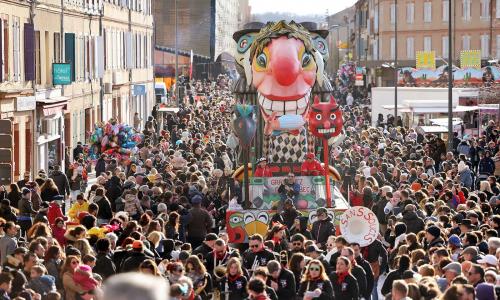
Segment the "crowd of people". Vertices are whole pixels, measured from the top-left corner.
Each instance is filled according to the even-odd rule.
[[[283,185],[280,209],[274,216],[265,235],[256,234],[248,237],[248,245],[230,243],[225,227],[225,212],[231,199],[242,203],[241,185],[230,177],[238,164],[238,141],[230,127],[233,100],[226,77],[215,81],[194,82],[190,88],[207,96],[197,102],[190,98],[179,112],[164,116],[155,111],[144,125],[144,141],[134,149],[130,160],[122,161],[102,154],[94,165],[96,180],[89,179],[93,170],[83,156],[82,144],[73,151],[73,163],[66,166],[66,174],[59,168],[36,174],[25,173],[22,179],[8,188],[0,187],[0,299],[65,299],[69,300],[88,299],[227,299],[307,299],[394,299],[490,300],[500,296],[500,215],[499,211],[500,177],[499,127],[492,121],[481,136],[463,140],[455,135],[453,150],[448,152],[444,141],[433,135],[422,136],[411,129],[380,122],[378,127],[371,127],[370,113],[360,92],[347,90],[337,97],[344,110],[345,141],[331,149],[331,162],[343,177],[337,185],[351,205],[368,207],[376,214],[381,228],[378,239],[366,247],[348,241],[348,237],[337,235],[335,225],[326,208],[316,209],[317,220],[312,224],[294,206],[297,187],[291,172]],[[256,176],[270,176],[265,169],[267,158],[257,161],[264,167]],[[321,174],[314,162],[314,154],[308,154],[308,162]]]

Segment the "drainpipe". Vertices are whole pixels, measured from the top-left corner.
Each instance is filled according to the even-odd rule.
[[[100,93],[99,102],[100,118],[100,122],[104,121],[103,118],[103,105],[104,99],[104,83],[103,78],[104,74],[101,74],[100,79],[99,77]],[[104,45],[104,38],[103,31],[102,20],[104,13],[104,3],[102,2],[98,2],[103,4],[99,8],[99,34],[103,39],[102,41]]]
[[[130,103],[132,102],[133,94],[132,96],[133,86],[132,82],[133,78],[132,73],[133,73],[133,69],[132,67],[129,71],[128,69],[129,85],[129,96],[128,103]],[[132,14],[132,10],[130,7],[128,10],[128,30],[131,35],[132,33],[132,20],[131,16]],[[130,112],[122,112],[122,122],[124,121],[123,119],[123,115],[127,114],[127,118],[128,120],[130,116]],[[146,107],[147,105],[147,101],[145,98],[144,101],[146,101]],[[120,107],[121,105],[121,96],[120,98]],[[126,50],[128,49],[123,49]],[[136,68],[138,67],[137,65]]]
[[[32,134],[32,138],[33,150],[31,155],[32,159],[32,164],[31,169],[33,180],[36,176],[35,175],[38,171],[38,163],[37,159],[38,147],[37,143],[38,133],[38,120],[37,116],[36,95],[36,74],[35,77],[32,81],[31,88],[32,86],[33,95],[35,98],[35,108],[33,111]],[[30,5],[30,23],[34,25],[35,13],[36,4],[36,0],[31,0]],[[35,55],[35,53],[32,54]],[[35,70],[36,73],[36,67]]]

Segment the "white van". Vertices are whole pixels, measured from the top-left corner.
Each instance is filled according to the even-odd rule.
[[[167,91],[166,84],[163,82],[155,82],[155,93],[156,103],[159,104],[165,104],[167,101]]]

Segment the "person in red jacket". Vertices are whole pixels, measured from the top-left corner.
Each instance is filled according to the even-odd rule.
[[[306,158],[306,160],[302,163],[301,168],[301,174],[304,176],[318,176],[326,174],[324,169],[321,165],[319,161],[315,159],[315,155],[312,153],[307,153]]]
[[[263,157],[258,160],[256,169],[254,175],[254,177],[272,177],[272,173],[270,168],[267,164],[267,158]]]

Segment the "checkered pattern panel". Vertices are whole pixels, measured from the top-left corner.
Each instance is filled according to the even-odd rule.
[[[291,163],[302,162],[307,151],[308,145],[307,146],[306,130],[303,128],[298,135],[296,135],[286,132],[284,132],[279,135],[270,137],[269,145],[270,149],[270,154],[272,162],[277,163]]]

